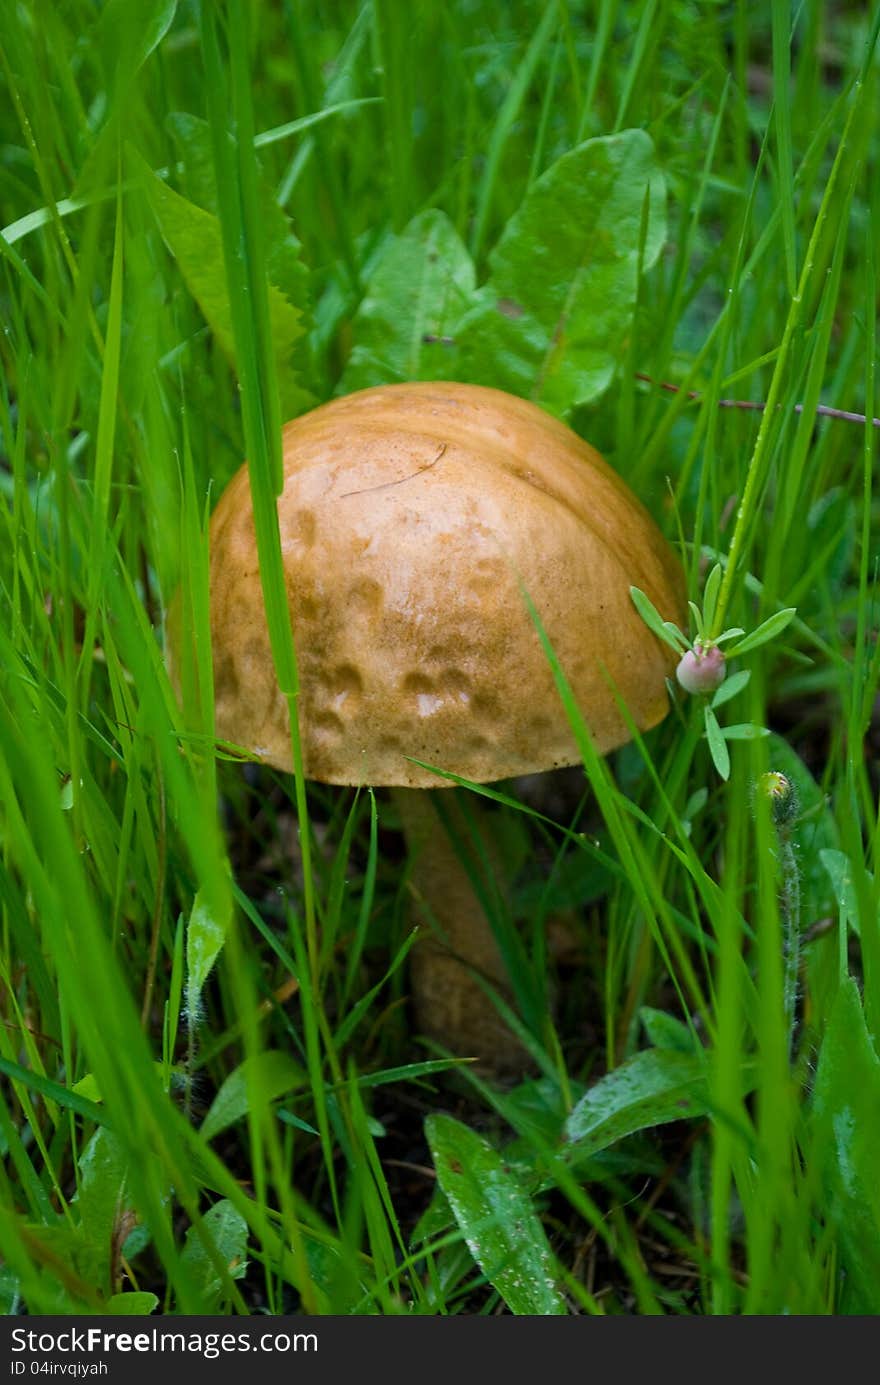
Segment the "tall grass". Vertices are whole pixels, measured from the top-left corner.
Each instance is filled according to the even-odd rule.
[[[880,1310],[880,1213],[869,1175],[880,1091],[874,1052],[880,1009],[876,556],[877,7],[588,3],[209,3],[1,0],[0,305],[0,994],[0,1295],[6,1311],[133,1311],[827,1313]],[[731,742],[731,777],[716,774],[695,702],[609,759],[597,757],[559,664],[556,684],[583,751],[583,771],[555,786],[483,788],[508,876],[492,893],[492,914],[526,1003],[513,1019],[541,1074],[506,1089],[417,1041],[406,1009],[411,890],[393,806],[379,792],[334,790],[255,767],[214,742],[207,575],[207,517],[233,471],[248,457],[273,655],[293,716],[293,759],[299,766],[296,645],[285,602],[276,514],[282,418],[334,395],[358,337],[358,310],[382,252],[424,208],[441,208],[487,279],[492,248],[541,174],[581,141],[636,126],[651,134],[669,194],[664,253],[644,277],[611,387],[571,418],[650,506],[681,553],[696,602],[708,564],[723,562],[718,620],[747,629],[789,605],[798,615],[782,636],[742,660],[752,674],[727,718],[774,734]],[[783,1001],[785,909],[777,824],[755,785],[772,768],[797,784],[802,960],[794,1061]],[[442,1162],[454,1139],[529,1207],[522,1244],[479,1194],[457,1201]],[[168,618],[188,650],[171,687],[164,657]],[[601,1082],[622,1069],[640,1083],[638,1112]],[[866,415],[865,426],[815,417],[819,402]],[[531,1300],[512,1286],[537,1267],[543,1281]],[[763,413],[718,407],[729,396],[767,403]]]

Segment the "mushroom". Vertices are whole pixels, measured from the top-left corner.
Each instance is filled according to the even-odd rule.
[[[297,645],[301,690],[298,704],[305,776],[328,784],[390,787],[413,861],[411,881],[426,927],[412,954],[412,986],[419,1029],[459,1054],[477,1056],[498,1071],[522,1054],[480,980],[509,996],[509,985],[496,940],[471,881],[476,866],[494,858],[471,845],[453,792],[441,800],[459,823],[454,847],[434,808],[450,784],[425,764],[479,784],[579,762],[580,756],[523,591],[535,607],[601,753],[630,739],[614,690],[641,730],[659,723],[668,710],[669,651],[651,635],[630,603],[630,585],[641,587],[665,618],[681,619],[683,584],[679,563],[647,512],[599,455],[568,428],[531,403],[497,390],[458,383],[434,382],[382,386],[334,400],[287,424],[283,433],[284,485],[277,506],[288,598]],[[277,686],[263,605],[247,467],[242,467],[223,494],[210,526],[210,589],[217,736],[245,746],[280,771],[293,770],[287,705]]]

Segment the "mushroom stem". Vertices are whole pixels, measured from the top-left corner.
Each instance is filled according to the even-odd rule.
[[[500,872],[500,861],[486,814],[470,794],[466,815],[456,791],[393,788],[392,793],[402,824],[412,865],[410,881],[415,897],[415,915],[423,931],[411,954],[411,981],[417,1025],[421,1033],[434,1039],[458,1055],[476,1057],[484,1068],[498,1073],[527,1067],[529,1058],[476,978],[479,974],[509,1000],[512,988],[498,946],[469,871],[485,879],[487,862],[492,879]],[[443,809],[456,842],[439,815],[438,795],[442,794]],[[475,841],[474,823],[480,839]]]

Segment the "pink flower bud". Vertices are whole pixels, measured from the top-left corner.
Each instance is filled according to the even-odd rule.
[[[726,676],[726,660],[720,649],[715,644],[705,649],[698,643],[683,655],[676,669],[676,675],[679,683],[685,691],[691,694],[711,694],[723,683]]]

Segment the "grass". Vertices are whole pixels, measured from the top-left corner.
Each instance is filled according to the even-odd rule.
[[[6,1312],[609,1313],[839,1313],[880,1311],[880,1207],[873,1170],[880,1131],[880,994],[876,431],[877,11],[820,4],[558,4],[238,3],[2,0],[0,359],[0,1074],[0,1298]],[[697,697],[606,761],[597,756],[553,649],[547,649],[584,764],[537,785],[480,786],[506,878],[480,884],[523,1004],[513,1020],[539,1075],[504,1087],[420,1042],[406,1006],[411,893],[395,810],[381,790],[336,790],[255,766],[214,745],[206,522],[224,485],[248,456],[273,653],[282,689],[297,706],[297,651],[285,604],[275,507],[281,418],[396,369],[465,375],[512,388],[500,350],[480,353],[479,323],[447,343],[455,305],[393,272],[431,236],[463,295],[505,271],[531,291],[520,206],[583,140],[646,130],[665,181],[667,212],[637,202],[630,251],[643,269],[633,304],[618,287],[601,299],[572,277],[573,309],[594,325],[596,357],[572,385],[544,341],[540,381],[653,511],[681,552],[695,603],[710,566],[722,563],[714,623],[751,629],[788,606],[798,614],[778,636],[735,661],[751,677],[717,714],[731,770],[718,776]],[[792,922],[789,837],[798,871],[801,966],[794,1048],[785,1009],[784,937]],[[771,768],[796,785],[797,818],[783,830],[755,784]],[[188,635],[179,708],[163,662],[168,618]],[[866,415],[865,426],[815,415],[819,403]],[[728,397],[766,402],[760,413],[718,407]]]

